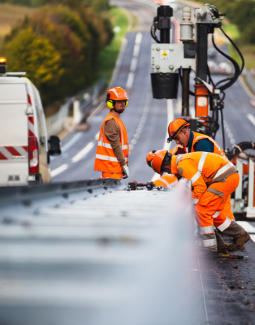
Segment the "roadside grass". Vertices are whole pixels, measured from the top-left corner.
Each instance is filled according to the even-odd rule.
[[[30,15],[34,13],[37,9],[33,9],[23,6],[7,4],[0,4],[0,48],[2,43],[5,36],[6,35],[10,32],[12,28],[19,20],[23,19],[26,15]]]
[[[119,31],[115,33],[114,37],[110,44],[101,52],[99,57],[97,71],[98,71],[97,76],[98,80],[102,75],[106,75],[106,82],[109,83],[111,79],[112,74],[114,70],[116,62],[118,58],[119,52],[122,45],[122,40],[126,34],[128,27],[129,23],[128,22],[128,18],[124,12],[120,9],[113,6],[110,10],[112,16],[111,21],[113,29],[118,27]]]

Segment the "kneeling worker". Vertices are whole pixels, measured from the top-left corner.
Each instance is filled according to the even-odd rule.
[[[208,250],[213,251],[217,251],[217,243],[214,230],[214,226],[223,233],[234,238],[233,242],[226,248],[230,251],[235,251],[241,248],[250,238],[249,234],[239,225],[229,219],[225,206],[228,197],[237,187],[239,183],[239,175],[234,165],[224,157],[212,153],[202,152],[195,152],[176,156],[169,153],[165,150],[157,150],[151,158],[150,165],[154,171],[160,174],[166,172],[181,176],[189,180],[192,186],[193,195],[193,199],[195,206],[195,214],[196,218],[202,238],[204,247]]]
[[[113,178],[117,179],[129,177],[128,160],[129,149],[128,140],[128,136],[125,125],[120,117],[121,113],[123,113],[128,104],[128,99],[126,91],[119,87],[113,87],[107,92],[106,103],[110,111],[103,121],[100,129],[95,161],[94,170],[102,172],[102,178]]]

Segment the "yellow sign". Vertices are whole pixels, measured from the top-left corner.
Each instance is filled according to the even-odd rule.
[[[160,60],[169,60],[169,50],[161,50],[160,55]]]

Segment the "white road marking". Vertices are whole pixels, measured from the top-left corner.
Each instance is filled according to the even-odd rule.
[[[140,44],[136,44],[134,47],[133,56],[136,57],[139,55],[140,48]]]
[[[137,33],[135,42],[136,44],[140,44],[142,40],[142,33]]]
[[[133,57],[132,62],[131,60],[131,64],[130,71],[134,72],[136,70],[137,64],[137,58]]]
[[[94,142],[91,142],[87,144],[84,149],[81,150],[77,155],[72,158],[72,162],[74,163],[78,161],[84,157],[94,146],[95,145]]]
[[[247,116],[248,118],[253,124],[255,127],[255,117],[253,115],[249,114]]]
[[[126,86],[127,89],[131,89],[132,87],[134,77],[134,73],[132,72],[130,72],[128,76],[128,78]]]
[[[244,228],[246,232],[250,233],[254,233],[250,235],[252,240],[253,240],[254,243],[255,241],[255,227],[254,227],[249,223],[245,221],[237,221],[238,224]]]
[[[190,116],[193,118],[195,118],[195,108],[194,107],[190,107]]]
[[[169,137],[168,130],[168,125],[169,125],[172,120],[173,122],[174,117],[173,106],[173,101],[170,99],[168,99],[167,102],[167,128],[165,138],[163,149],[163,150],[167,150],[169,151],[171,147],[172,142],[168,143],[167,142],[167,138]],[[153,181],[157,180],[160,176],[158,173],[155,173],[152,178],[151,181]]]
[[[99,141],[98,140],[98,139],[100,131],[95,135],[95,140]]]
[[[65,152],[71,147],[81,138],[83,134],[82,133],[78,133],[69,141],[61,148],[61,152],[63,153]]]
[[[66,170],[68,167],[68,165],[66,164],[64,164],[52,171],[51,172],[51,177],[54,177],[59,174]]]
[[[230,128],[225,119],[224,120],[224,130],[225,130],[231,144],[234,145],[236,144],[236,141],[230,129]]]

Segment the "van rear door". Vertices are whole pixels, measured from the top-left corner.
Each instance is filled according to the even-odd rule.
[[[26,86],[25,82],[20,78],[0,77],[0,186],[23,185],[28,185],[28,118],[26,113],[28,105]]]

